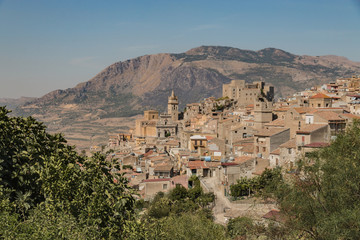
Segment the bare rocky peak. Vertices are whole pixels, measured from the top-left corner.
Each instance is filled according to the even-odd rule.
[[[156,108],[164,111],[168,96],[173,89],[179,98],[181,108],[187,103],[196,102],[208,96],[221,97],[222,84],[227,83],[232,79],[245,79],[249,82],[261,80],[273,84],[276,90],[276,96],[285,96],[304,88],[334,80],[339,77],[349,76],[360,73],[360,63],[354,62],[342,57],[332,56],[300,56],[275,48],[267,48],[256,51],[244,50],[236,48],[217,46],[201,46],[179,54],[161,54],[147,55],[124,61],[115,63],[106,68],[88,81],[66,90],[56,90],[27,104],[41,107],[43,112],[55,106],[61,106],[65,104],[74,104],[90,112],[94,111],[101,112],[103,118],[116,115],[127,116],[140,113],[144,108]]]

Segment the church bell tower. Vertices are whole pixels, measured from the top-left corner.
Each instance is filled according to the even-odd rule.
[[[171,115],[171,119],[174,121],[178,121],[179,112],[178,111],[178,100],[177,95],[176,97],[173,90],[171,94],[171,95],[168,99],[168,114]]]

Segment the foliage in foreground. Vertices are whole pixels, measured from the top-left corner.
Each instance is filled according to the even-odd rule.
[[[359,122],[355,122],[345,133],[338,135],[335,141],[328,147],[316,152],[312,153],[310,157],[302,159],[299,165],[299,174],[293,176],[291,181],[277,181],[277,189],[272,191],[272,195],[278,202],[281,208],[281,212],[287,217],[286,227],[306,239],[360,239],[360,130],[360,126]]]
[[[213,222],[211,212],[207,207],[213,201],[214,195],[203,193],[197,180],[193,179],[193,188],[189,190],[177,187],[169,195],[159,194],[149,206],[145,214],[137,216],[134,211],[134,201],[131,190],[127,185],[126,179],[116,173],[119,168],[115,162],[106,159],[106,155],[98,154],[88,158],[77,154],[72,147],[68,146],[64,138],[58,134],[53,135],[46,133],[44,125],[31,118],[9,117],[6,108],[0,108],[0,237],[6,239],[229,239],[360,239],[360,124],[356,123],[343,134],[339,135],[331,146],[314,153],[300,162],[297,173],[284,179],[273,172],[267,172],[257,183],[263,196],[270,196],[276,199],[284,216],[285,223],[262,225],[253,220],[245,218],[232,219],[226,228]],[[138,206],[143,205],[140,201]]]
[[[282,181],[281,168],[275,168],[273,169],[266,169],[260,176],[251,178],[247,178],[245,177],[238,180],[237,179],[237,183],[230,186],[230,195],[235,198],[246,196],[255,195],[253,194],[263,195],[267,192],[272,192],[276,187],[277,182]]]
[[[68,146],[65,139],[59,134],[48,134],[44,125],[33,118],[9,117],[6,109],[1,106],[0,111],[0,213],[2,217],[0,236],[12,236],[16,233],[21,238],[51,238],[55,236],[59,238],[77,238],[76,234],[91,238],[102,237],[122,237],[124,223],[132,218],[134,200],[131,191],[127,185],[127,180],[117,173],[120,168],[114,161],[108,160],[104,154],[96,154],[88,159],[77,154],[73,147]],[[64,227],[69,227],[75,231],[70,234]]]

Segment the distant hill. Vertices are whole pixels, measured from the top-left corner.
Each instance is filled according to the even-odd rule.
[[[133,116],[141,113],[145,109],[154,108],[164,111],[170,91],[174,90],[179,99],[181,110],[187,103],[196,102],[208,96],[220,97],[222,93],[222,84],[227,83],[234,79],[243,79],[249,82],[260,80],[275,85],[275,97],[285,96],[314,85],[325,83],[336,79],[336,78],[360,73],[360,63],[351,61],[343,57],[333,56],[299,56],[276,48],[268,48],[257,51],[243,50],[229,47],[211,46],[203,46],[178,54],[158,54],[142,56],[129,60],[112,64],[88,81],[66,90],[57,90],[21,105],[14,110],[16,115],[34,115],[45,122],[63,126],[81,121],[85,122],[91,120]]]
[[[9,98],[0,98],[0,106],[5,106],[9,109],[14,109],[18,107],[19,106],[21,106],[28,102],[29,102],[37,98],[29,97],[21,97],[17,99]]]

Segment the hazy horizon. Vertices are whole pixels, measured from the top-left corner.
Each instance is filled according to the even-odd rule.
[[[254,1],[228,1],[220,3],[216,1],[183,1],[179,2],[161,1],[138,1],[134,2],[122,1],[48,1],[44,0],[26,1],[22,0],[14,1],[0,0],[0,30],[2,34],[0,41],[0,78],[2,85],[0,89],[0,98],[39,97],[53,90],[70,88],[93,77],[108,65],[143,55],[158,53],[179,53],[203,45],[229,46],[242,49],[257,50],[269,47],[277,48],[299,55],[333,55],[342,56],[354,61],[360,62],[360,30],[358,26],[360,18],[359,1],[341,0],[323,1],[294,1],[282,0],[268,1],[264,0]]]

